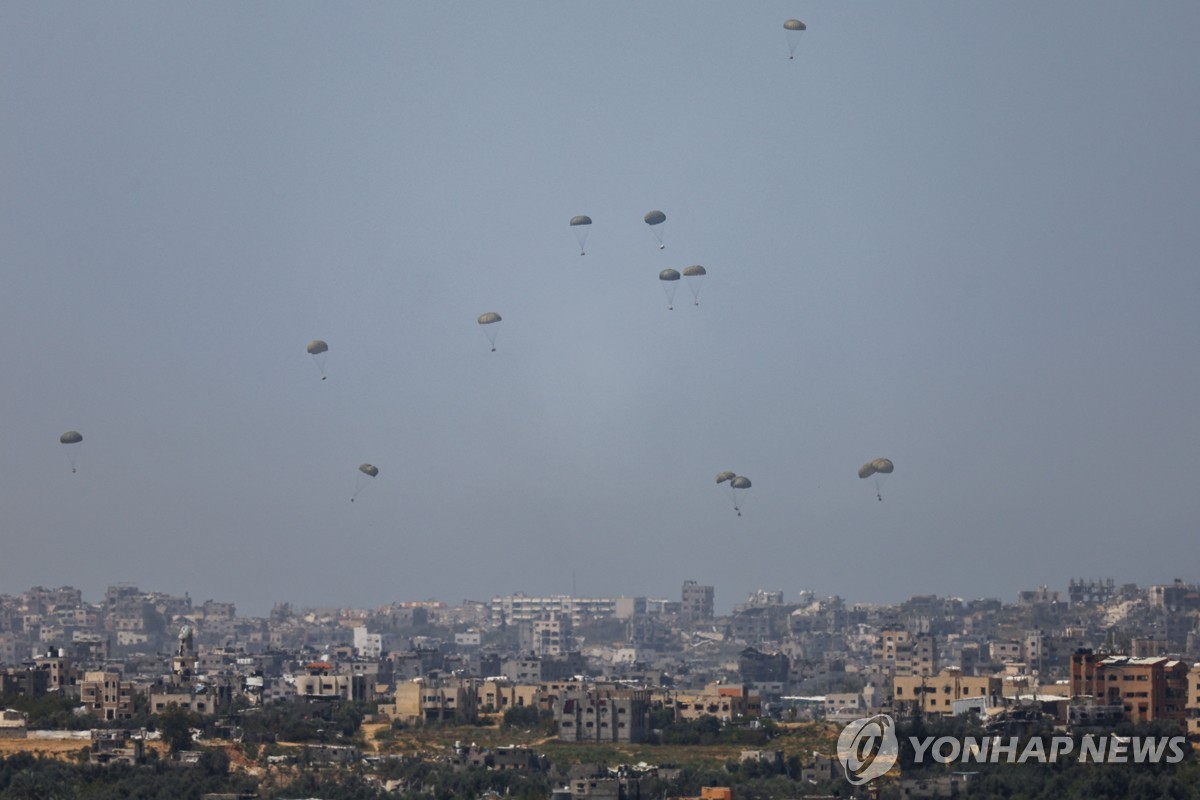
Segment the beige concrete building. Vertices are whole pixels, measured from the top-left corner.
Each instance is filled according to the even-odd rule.
[[[954,701],[970,698],[999,698],[1002,692],[1002,678],[994,676],[966,676],[959,669],[950,668],[931,676],[896,676],[893,681],[893,704],[896,710],[911,713],[952,715]]]
[[[517,707],[535,706],[538,702],[538,687],[524,684],[516,684],[504,679],[485,679],[478,684],[477,695],[480,713],[502,713],[510,708]]]
[[[558,612],[550,612],[540,619],[532,620],[532,653],[538,657],[558,657],[573,649],[572,638],[572,626],[570,617]]]
[[[101,720],[109,721],[133,718],[135,686],[132,681],[123,681],[119,672],[94,671],[85,673],[84,678],[80,685],[80,699],[86,711]]]
[[[680,693],[672,696],[671,701],[676,721],[693,720],[705,716],[713,716],[722,720],[737,720],[761,716],[762,706],[760,696],[749,690],[748,686],[711,683],[700,693]]]
[[[381,707],[381,711],[394,719],[410,722],[427,721],[445,721],[452,720],[464,723],[473,723],[477,720],[479,707],[478,680],[463,678],[414,681],[398,684],[395,693],[395,703]]]
[[[295,693],[298,698],[314,700],[353,699],[353,675],[335,674],[333,665],[327,662],[313,662],[305,665],[305,674],[295,676]]]
[[[570,741],[619,742],[637,743],[644,740],[648,731],[650,691],[642,689],[633,689],[617,684],[592,684],[559,700],[554,710],[561,740]]]
[[[1188,672],[1185,707],[1186,713],[1187,732],[1189,736],[1200,736],[1200,663],[1190,665]]]
[[[872,663],[892,668],[894,676],[932,675],[938,669],[936,639],[929,634],[915,635],[900,625],[883,625],[878,633],[872,651]]]
[[[1084,648],[1071,656],[1071,690],[1073,696],[1090,696],[1105,704],[1122,706],[1126,721],[1142,722],[1160,719],[1186,720],[1188,715],[1187,706],[1191,692],[1189,688],[1189,667],[1185,662],[1164,658],[1136,658],[1128,656],[1096,654]]]
[[[25,712],[9,709],[0,709],[0,738],[27,738],[27,716]]]

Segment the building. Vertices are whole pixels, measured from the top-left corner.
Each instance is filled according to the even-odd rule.
[[[932,675],[938,668],[936,640],[931,634],[913,634],[902,625],[886,624],[880,627],[872,651],[872,660],[875,664],[892,668],[895,676]]]
[[[546,615],[541,619],[534,620],[530,623],[531,627],[532,640],[530,649],[535,656],[542,657],[559,657],[573,649],[572,630],[571,618],[559,612],[553,612]]]
[[[650,704],[650,691],[642,689],[632,689],[619,684],[592,684],[567,693],[556,702],[554,710],[560,739],[566,741],[583,741],[635,743],[644,741],[648,732]]]
[[[0,739],[27,738],[27,713],[11,709],[0,709]]]
[[[712,716],[725,721],[739,720],[761,716],[762,706],[760,696],[750,691],[747,685],[726,685],[714,683],[708,685],[699,693],[678,693],[673,698],[673,705],[676,721],[694,720],[704,716]]]
[[[1187,732],[1189,736],[1200,736],[1200,664],[1193,664],[1189,669],[1188,674],[1185,706],[1186,710],[1186,716]]]
[[[394,719],[411,722],[428,722],[451,721],[462,723],[473,723],[477,720],[479,707],[478,680],[469,678],[443,678],[439,679],[424,679],[396,685],[394,704],[380,708]]]
[[[713,618],[715,589],[710,585],[701,585],[693,580],[686,580],[682,586],[681,595],[680,617],[685,620],[692,621],[708,620]]]
[[[971,698],[987,698],[991,701],[1002,696],[1003,682],[999,676],[967,676],[960,669],[948,668],[933,676],[920,675],[896,676],[893,680],[893,706],[899,712],[953,716],[955,701]]]
[[[334,674],[333,665],[327,662],[318,661],[305,664],[305,674],[295,676],[295,694],[297,698],[311,700],[354,700],[354,675]]]
[[[577,598],[569,596],[531,597],[519,593],[514,595],[493,597],[490,606],[491,623],[496,628],[544,618],[547,614],[556,613],[566,616],[575,627],[590,619],[610,618],[616,616],[616,598]]]
[[[131,719],[134,713],[135,684],[131,681],[122,681],[120,672],[98,671],[85,672],[84,678],[80,685],[80,700],[86,711],[101,720],[107,721]]]
[[[144,739],[140,736],[132,736],[128,730],[92,730],[88,755],[89,764],[102,764],[123,763],[133,765],[145,763]]]
[[[1073,696],[1091,696],[1104,705],[1122,705],[1126,721],[1139,722],[1166,719],[1185,721],[1188,715],[1187,706],[1189,695],[1189,667],[1184,662],[1165,658],[1136,658],[1124,655],[1109,655],[1095,654],[1091,649],[1083,648],[1072,654],[1070,668],[1070,687]]]

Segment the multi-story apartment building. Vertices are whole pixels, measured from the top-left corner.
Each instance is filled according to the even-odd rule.
[[[1141,722],[1164,719],[1185,720],[1187,715],[1189,668],[1185,662],[1164,658],[1135,658],[1123,655],[1103,655],[1084,648],[1071,655],[1070,683],[1072,696],[1090,696],[1105,704],[1123,706],[1126,721]]]
[[[916,675],[933,675],[938,668],[936,638],[930,634],[916,635],[908,631],[904,626],[896,624],[886,624],[880,627],[872,652],[873,663],[891,667],[895,676],[900,677]]]
[[[532,622],[553,613],[561,614],[570,620],[573,625],[578,626],[587,620],[610,618],[616,615],[617,600],[613,598],[579,598],[568,596],[532,597],[519,593],[514,595],[494,597],[490,603],[492,626],[514,625],[524,622]]]
[[[62,692],[66,696],[74,696],[78,691],[80,671],[66,654],[64,650],[56,650],[35,658],[35,664],[37,669],[45,671],[48,675],[47,691]]]
[[[954,701],[972,698],[998,698],[1002,695],[1003,683],[1001,678],[994,676],[968,676],[958,669],[950,668],[930,676],[922,675],[896,676],[893,681],[893,704],[897,711],[926,714],[953,715]]]
[[[85,673],[84,678],[80,685],[80,699],[85,710],[100,720],[110,721],[132,718],[134,713],[134,699],[136,688],[133,681],[123,681],[120,672],[100,671],[90,671]]]
[[[1200,664],[1193,664],[1188,671],[1185,707],[1186,713],[1187,732],[1190,737],[1200,735]]]
[[[649,690],[629,688],[618,684],[593,684],[564,695],[555,705],[555,715],[560,739],[567,741],[583,741],[635,743],[644,741],[648,730],[650,703]]]
[[[532,644],[531,650],[536,657],[555,657],[562,656],[573,648],[571,619],[564,614],[553,612],[540,619],[533,620],[531,624]]]
[[[694,621],[713,619],[714,614],[714,604],[715,588],[710,585],[702,585],[693,580],[686,580],[682,586],[681,595],[680,617],[685,620]]]
[[[738,720],[761,716],[762,705],[760,696],[745,685],[726,685],[714,683],[705,687],[703,691],[696,693],[676,693],[671,699],[676,721],[693,720],[705,716],[712,716],[722,720]]]
[[[397,684],[395,695],[395,703],[389,707],[383,706],[384,712],[396,719],[407,721],[445,721],[452,720],[462,723],[474,723],[478,717],[479,702],[478,687],[480,682],[476,679],[464,678],[425,679],[422,681]]]

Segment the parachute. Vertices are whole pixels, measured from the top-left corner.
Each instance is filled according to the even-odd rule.
[[[751,488],[751,483],[750,479],[744,476],[736,476],[729,481],[731,494],[734,500],[734,508],[738,516],[742,516],[741,507],[744,501],[739,495],[739,491],[743,491]]]
[[[739,517],[742,516],[741,511],[742,500],[738,491],[744,491],[752,486],[750,479],[744,476],[739,476],[730,471],[724,471],[717,474],[716,479],[717,484],[728,483],[728,489],[734,505],[734,509]]]
[[[698,296],[701,285],[707,272],[703,266],[699,265],[694,265],[686,268],[682,273],[686,279],[694,299],[694,305],[698,305]]]
[[[894,465],[892,461],[886,458],[878,458],[862,465],[858,471],[858,478],[865,479],[874,476],[877,496],[877,500],[882,501],[881,493],[880,489],[882,480],[881,476],[891,474],[894,469]]]
[[[68,459],[72,469],[72,473],[76,473],[76,462],[83,438],[79,432],[72,430],[64,433],[60,436],[60,443],[65,446]]]
[[[324,364],[328,347],[326,342],[318,339],[310,342],[306,348],[308,353],[313,356],[314,361],[321,375],[322,380],[326,379],[324,368]]]
[[[488,339],[492,346],[491,351],[496,352],[495,342],[498,331],[496,327],[489,327],[494,325],[502,320],[501,316],[495,312],[488,312],[479,316],[478,322]]]
[[[677,287],[677,283],[680,279],[680,274],[677,270],[671,269],[664,269],[659,274],[659,280],[664,283],[662,284],[669,303],[669,310],[673,310],[673,300]]]
[[[574,229],[581,248],[581,256],[585,255],[585,244],[592,220],[589,216],[583,215],[579,215],[571,218],[569,225]]]
[[[785,34],[789,50],[789,59],[794,59],[794,53],[799,42],[800,33],[806,30],[806,24],[797,19],[790,19],[784,22],[783,26],[786,32]]]
[[[659,250],[664,249],[663,236],[661,229],[657,227],[666,221],[666,215],[661,211],[657,210],[653,210],[645,214],[644,219],[645,223],[650,226],[652,231],[659,243]]]
[[[378,476],[379,472],[378,468],[368,462],[360,465],[358,469],[360,474],[358,475],[354,493],[350,499],[353,503],[356,497],[365,487],[369,483],[368,478],[372,479]]]

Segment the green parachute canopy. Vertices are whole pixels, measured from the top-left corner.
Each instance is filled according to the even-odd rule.
[[[492,346],[491,351],[496,352],[495,342],[499,328],[494,325],[502,320],[501,316],[495,312],[488,312],[479,316],[478,320],[478,324],[485,327],[481,328]]]
[[[731,480],[738,476],[732,471],[724,471],[717,474],[716,479],[716,483],[720,484]]]
[[[60,442],[63,446],[73,473],[76,473],[76,464],[83,439],[82,435],[77,431],[72,430],[64,433],[60,436]]]
[[[662,283],[663,290],[668,300],[668,306],[669,310],[673,310],[673,302],[677,287],[677,283],[680,279],[680,273],[674,269],[665,269],[659,272],[659,279]]]
[[[661,211],[657,210],[653,210],[645,214],[644,220],[647,224],[652,226],[660,224],[664,222],[666,218],[665,214]]]
[[[310,342],[307,346],[307,352],[312,355],[317,355],[328,351],[328,346],[326,342],[318,339]]]
[[[354,503],[356,498],[371,481],[368,479],[373,479],[377,477],[379,472],[378,468],[371,464],[367,463],[362,463],[358,469],[359,473],[356,477],[356,482],[354,492],[349,500]]]
[[[894,468],[893,462],[886,458],[877,458],[861,466],[858,471],[858,475],[860,479],[864,479],[876,474],[889,474],[893,472]]]
[[[806,26],[802,21],[795,19],[790,19],[784,22],[785,35],[789,52],[789,59],[794,59],[794,55],[799,42],[801,32],[806,31]]]
[[[575,234],[580,247],[580,256],[586,255],[585,247],[590,227],[592,224],[592,219],[586,215],[579,215],[571,218],[569,224],[575,230]]]

